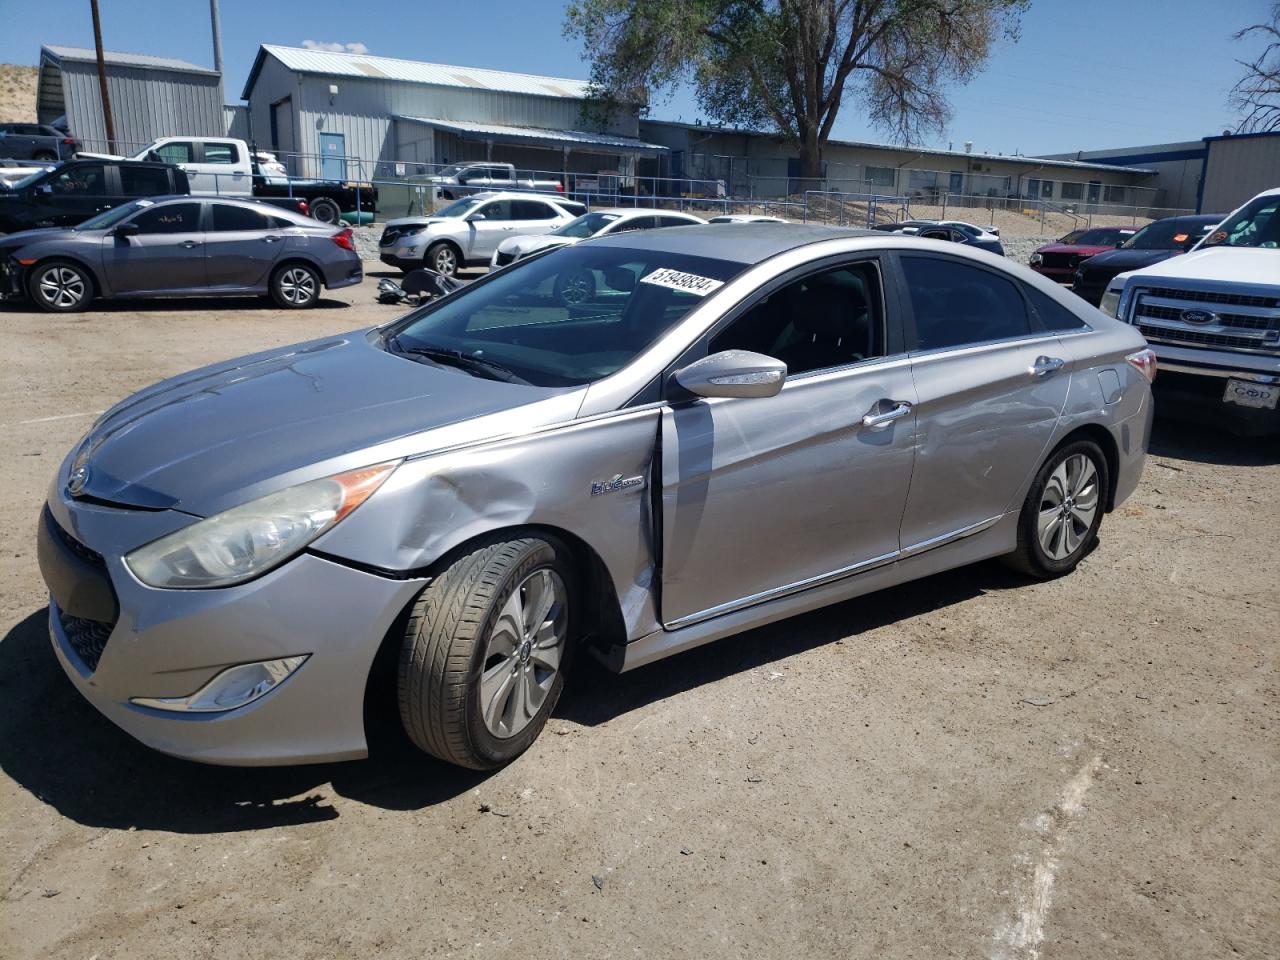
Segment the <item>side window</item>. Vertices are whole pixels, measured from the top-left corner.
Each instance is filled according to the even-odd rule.
[[[1042,326],[1051,331],[1069,331],[1087,329],[1087,323],[1067,308],[1059,304],[1049,296],[1028,285],[1023,288]]]
[[[872,262],[859,262],[805,277],[777,290],[750,308],[711,340],[708,352],[736,349],[751,350],[786,362],[789,375],[848,364],[883,355],[883,312],[879,272]]]
[[[58,171],[52,179],[44,181],[52,187],[54,194],[67,195],[106,195],[104,167],[98,163]]]
[[[123,194],[129,197],[139,197],[160,196],[170,193],[168,170],[163,168],[141,167],[122,165],[119,169]]]
[[[165,144],[151,151],[163,162],[176,164],[189,163],[193,161],[193,143],[185,141],[174,141]]]
[[[138,225],[140,234],[167,234],[199,232],[200,204],[192,202],[168,204],[151,208],[133,218],[132,222]]]
[[[662,216],[657,217],[658,222],[658,226],[662,227],[675,226],[686,226],[695,225],[696,221],[686,220],[678,217]]]
[[[538,201],[516,200],[510,202],[512,210],[511,218],[515,220],[532,220],[537,221],[554,219],[556,215],[546,204]]]
[[[221,232],[269,229],[274,218],[270,217],[262,211],[225,203],[214,203],[212,207],[213,219],[213,231]]]
[[[615,226],[610,232],[613,233],[619,233],[651,229],[655,228],[657,218],[650,216],[635,217],[625,221]]]
[[[901,260],[915,319],[918,351],[960,346],[1027,335],[1031,332],[1030,320],[1025,304],[1013,281],[1001,277],[992,272],[949,259],[905,255]]]
[[[507,221],[512,219],[511,212],[511,201],[503,200],[487,203],[480,208],[477,212],[483,215],[486,221]]]
[[[239,162],[238,148],[235,144],[205,142],[204,147],[204,162],[211,164],[235,164]]]

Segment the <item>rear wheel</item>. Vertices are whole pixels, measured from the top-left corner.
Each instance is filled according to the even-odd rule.
[[[341,218],[341,211],[337,203],[331,199],[324,197],[319,197],[309,203],[309,209],[311,217],[323,223],[330,224],[337,224]]]
[[[48,261],[33,268],[28,279],[28,293],[37,306],[44,311],[66,313],[79,311],[86,308],[94,297],[94,282],[88,271],[79,265],[68,261]]]
[[[1108,462],[1097,444],[1089,440],[1078,440],[1057,449],[1041,467],[1029,491],[1020,514],[1017,549],[1006,558],[1009,565],[1033,577],[1048,579],[1070,573],[1094,546],[1102,519],[1109,483]]]
[[[49,151],[37,151],[33,156],[33,160],[40,162],[55,162],[58,158],[56,154]]]
[[[321,282],[318,273],[308,265],[300,263],[291,263],[280,267],[272,276],[270,284],[271,297],[278,306],[288,309],[299,309],[311,307],[317,302],[320,294]]]
[[[398,670],[399,705],[403,727],[418,747],[439,758],[469,768],[488,769],[508,763],[527,749],[537,737],[560,696],[571,639],[574,579],[560,546],[538,537],[488,543],[459,558],[418,596],[406,627]]]
[[[424,263],[427,268],[443,275],[451,277],[456,275],[459,267],[459,258],[457,250],[450,244],[446,242],[437,242],[427,249],[424,259]]]

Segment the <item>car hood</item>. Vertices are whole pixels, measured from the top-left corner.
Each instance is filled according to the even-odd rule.
[[[389,228],[393,227],[412,226],[429,226],[439,224],[450,224],[460,222],[460,218],[422,217],[406,217],[386,221],[385,227]]]
[[[1115,250],[1115,246],[1076,245],[1069,244],[1048,244],[1038,248],[1034,251],[1041,254],[1054,253],[1075,254],[1088,257]]]
[[[62,238],[68,238],[76,236],[75,231],[69,228],[50,227],[26,230],[12,233],[0,237],[0,248],[15,249],[26,246],[32,243]]]
[[[1212,247],[1192,251],[1188,254],[1152,265],[1141,271],[1142,277],[1163,278],[1193,281],[1213,281],[1237,284],[1265,285],[1273,288],[1280,285],[1280,249],[1233,247]]]
[[[1143,268],[1178,255],[1181,251],[1177,250],[1112,249],[1086,259],[1080,266],[1087,271],[1106,270],[1113,274]]]
[[[568,392],[477,378],[463,371],[419,362],[384,352],[366,331],[235,359],[163,381],[121,402],[103,416],[64,464],[64,472],[81,457],[89,472],[83,495],[109,502],[153,509],[175,508],[203,517],[277,489],[335,472],[499,434],[516,422],[526,425],[572,418],[578,401]],[[521,417],[512,417],[516,408],[528,408]],[[433,433],[460,423],[462,428]]]
[[[509,237],[499,245],[499,252],[524,256],[548,248],[569,245],[578,242],[578,238],[544,235]]]

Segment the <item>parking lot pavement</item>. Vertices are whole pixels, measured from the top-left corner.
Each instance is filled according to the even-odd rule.
[[[1145,958],[1274,957],[1280,938],[1280,719],[1276,662],[1280,447],[1160,423],[1139,493],[1103,523],[1101,545],[1070,578],[1030,585],[992,563],[953,572],[741,635],[618,678],[584,663],[540,741],[512,767],[487,775],[453,769],[411,752],[379,699],[375,758],[358,763],[273,770],[207,768],[163,757],[130,741],[77,696],[55,662],[45,634],[46,601],[34,555],[34,524],[54,466],[102,408],[158,378],[238,353],[365,326],[399,312],[372,302],[375,277],[300,314],[237,300],[120,305],[66,318],[0,309],[0,464],[5,492],[0,511],[0,957],[54,957],[606,957]]]

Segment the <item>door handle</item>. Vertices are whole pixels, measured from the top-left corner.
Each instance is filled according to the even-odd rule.
[[[862,426],[869,429],[877,429],[885,427],[907,415],[911,412],[912,406],[907,402],[897,402],[893,408],[883,413],[868,413],[862,417]],[[893,403],[895,401],[881,401]]]
[[[278,236],[265,236],[261,238],[263,242],[268,243],[272,243],[279,242],[282,238]]]
[[[183,248],[190,249],[194,248],[200,245],[200,242],[192,240],[187,240],[181,244]]]
[[[1060,358],[1044,356],[1038,356],[1028,372],[1035,377],[1045,377],[1058,371],[1065,365],[1065,361]]]

